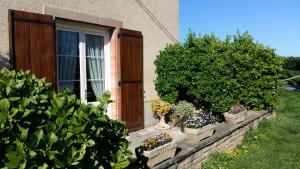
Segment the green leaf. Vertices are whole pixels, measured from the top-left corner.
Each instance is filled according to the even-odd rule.
[[[19,154],[23,154],[24,152],[24,144],[17,139],[13,142],[16,146],[16,150],[18,153]]]
[[[66,137],[65,136],[64,140],[68,140],[69,138],[73,136],[73,133],[69,132],[67,132]]]
[[[44,163],[43,166],[39,166],[38,169],[47,169],[48,168],[48,164],[46,163]]]
[[[10,97],[9,100],[12,101],[16,101],[20,100],[20,97]]]
[[[115,168],[120,169],[126,168],[130,163],[128,160],[124,160],[126,161],[123,161],[119,163],[115,166]]]
[[[88,147],[91,147],[95,145],[95,144],[94,140],[88,140],[86,143],[87,148]]]
[[[21,133],[21,137],[23,141],[25,141],[28,135],[28,132],[29,128],[26,129],[18,125],[19,130]]]
[[[20,159],[17,155],[17,152],[15,151],[8,151],[5,155],[7,159],[7,162],[5,163],[6,167],[11,168],[15,168],[19,165]]]
[[[26,117],[27,116],[32,112],[34,111],[32,110],[26,109],[22,117]]]
[[[49,142],[50,148],[54,143],[58,142],[56,141],[58,140],[56,135],[52,132],[51,133],[49,138]]]
[[[9,94],[11,90],[11,89],[8,85],[6,88],[6,94],[9,95]]]
[[[56,154],[58,154],[58,151],[48,151],[47,154],[50,160],[52,160],[56,158],[56,156],[55,158]]]
[[[7,111],[9,109],[10,105],[10,103],[8,99],[1,99],[0,102],[0,111]]]
[[[29,153],[30,157],[33,158],[38,154],[34,151],[30,150]]]
[[[35,141],[36,146],[38,146],[41,139],[42,140],[44,136],[44,133],[42,129],[39,130],[35,132],[34,133],[35,139],[36,137],[36,143]]]
[[[117,161],[121,161],[123,158],[123,154],[121,150],[118,150],[116,153]]]
[[[124,154],[128,157],[132,156],[133,154],[130,150],[126,150]]]
[[[51,112],[49,110],[45,110],[44,113],[45,114],[46,114],[49,120],[51,117]]]
[[[65,167],[65,163],[57,158],[54,158],[54,162],[56,167],[59,168],[61,168]]]
[[[12,108],[11,113],[10,115],[9,113],[9,117],[12,118],[18,113],[18,109],[16,108]]]

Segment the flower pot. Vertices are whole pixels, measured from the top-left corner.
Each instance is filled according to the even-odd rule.
[[[161,162],[174,157],[176,152],[177,145],[176,141],[172,141],[172,142],[165,144],[156,148],[152,150],[144,151],[143,154],[146,158],[147,156],[149,160],[148,159],[147,165],[151,168],[155,166],[155,165],[160,163]]]
[[[213,134],[215,130],[216,124],[210,124],[208,125],[207,125],[201,128],[189,128],[185,127],[184,130],[184,131],[189,137],[190,139],[191,137],[191,141],[195,141],[198,142],[213,135]]]
[[[236,124],[241,122],[245,120],[246,118],[247,113],[244,111],[236,114],[226,113],[224,115],[226,123],[231,124]]]
[[[160,122],[154,126],[155,129],[162,130],[166,130],[171,128],[171,126],[165,123],[165,115],[161,115],[160,118]]]

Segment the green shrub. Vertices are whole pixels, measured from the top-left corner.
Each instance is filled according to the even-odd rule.
[[[194,113],[195,106],[194,108],[193,104],[189,103],[185,101],[180,101],[174,106],[173,107],[172,112],[169,117],[172,122],[175,126],[178,126],[182,124],[180,123],[184,121],[183,120]]]
[[[294,57],[290,56],[292,57],[284,57],[283,60],[284,60],[283,65],[283,69],[286,70],[300,70],[300,57]]]
[[[253,38],[247,33],[229,36],[223,41],[212,35],[196,36],[195,33],[190,33],[183,44],[176,44],[167,46],[158,56],[155,61],[157,77],[155,84],[155,88],[161,98],[165,101],[172,103],[176,103],[182,99],[194,104],[198,108],[203,106],[204,111],[219,113],[228,111],[231,106],[235,104],[241,104],[247,106],[248,109],[266,109],[270,110],[275,109],[278,102],[278,94],[281,84],[279,80],[279,72],[282,66],[282,59],[276,54],[274,50],[266,47],[261,44],[254,42]]]
[[[67,91],[58,94],[50,91],[51,84],[45,82],[45,80],[38,79],[26,72],[21,72],[17,73],[12,71],[7,74],[3,69],[0,73],[0,159],[0,168],[4,167],[9,168],[125,168],[129,163],[127,159],[131,152],[127,150],[128,146],[128,141],[124,138],[128,134],[122,122],[111,120],[106,114],[106,108],[109,103],[110,93],[104,94],[103,98],[99,99],[100,104],[96,108],[92,105],[82,103]]]

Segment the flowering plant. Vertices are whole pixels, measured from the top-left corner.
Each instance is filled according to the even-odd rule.
[[[234,114],[240,113],[241,112],[245,110],[246,110],[243,105],[234,105],[230,108],[229,113]]]
[[[143,141],[142,149],[146,151],[151,150],[168,143],[172,141],[173,139],[170,134],[169,134],[165,132],[164,132],[154,136],[148,138]]]
[[[160,117],[165,115],[170,112],[170,111],[172,107],[173,106],[169,103],[159,100],[155,100],[151,102],[151,109],[154,114],[160,116]]]
[[[206,125],[214,123],[216,120],[214,116],[213,117],[212,113],[208,113],[200,112],[201,113],[197,113],[196,116],[192,116],[188,117],[186,121],[184,122],[184,126],[188,128],[200,128]]]

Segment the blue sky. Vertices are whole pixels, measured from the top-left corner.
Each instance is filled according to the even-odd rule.
[[[209,34],[213,33],[222,39],[228,34],[235,34],[238,28],[242,32],[247,31],[258,41],[272,48],[276,48],[278,54],[286,56],[300,56],[300,0],[180,0],[180,41],[183,42],[186,37],[189,28],[198,34]]]

